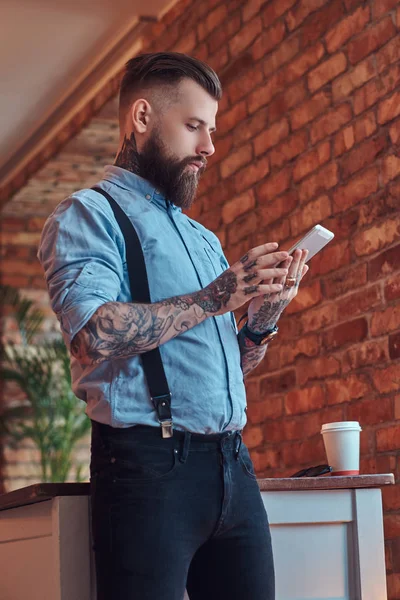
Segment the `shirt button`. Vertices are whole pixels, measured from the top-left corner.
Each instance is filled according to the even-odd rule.
[[[148,194],[144,197],[148,200],[152,199],[150,198],[152,197]]]
[[[155,190],[156,195],[157,194],[160,194],[160,191],[159,190]]]

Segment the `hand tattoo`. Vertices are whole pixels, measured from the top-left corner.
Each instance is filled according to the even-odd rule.
[[[243,277],[243,281],[246,283],[248,283],[257,277],[257,275],[256,273],[252,273]]]
[[[261,306],[258,312],[254,314],[249,325],[250,329],[256,333],[263,333],[274,326],[283,311],[289,303],[289,299],[280,299],[274,302],[268,301],[269,295],[267,295],[265,301]]]
[[[261,361],[264,357],[267,349],[267,345],[259,346],[255,344],[245,336],[242,328],[238,335],[238,340],[241,356],[241,367],[245,378]]]

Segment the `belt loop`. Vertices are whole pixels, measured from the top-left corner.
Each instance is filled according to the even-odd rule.
[[[186,462],[189,451],[191,439],[191,433],[185,430],[184,434],[184,438],[182,451],[180,459],[181,464]]]
[[[242,435],[241,431],[237,431],[236,433],[235,446],[235,459],[238,460],[241,447],[242,443]]]

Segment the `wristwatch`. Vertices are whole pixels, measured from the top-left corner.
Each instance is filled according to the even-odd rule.
[[[255,345],[264,345],[271,341],[278,333],[278,329],[277,324],[271,329],[263,333],[256,333],[252,331],[248,328],[248,324],[247,320],[242,329],[245,336],[252,341]]]

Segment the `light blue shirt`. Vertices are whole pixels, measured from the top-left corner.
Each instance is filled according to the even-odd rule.
[[[38,256],[44,269],[52,307],[59,321],[64,339],[69,348],[74,337],[102,304],[112,301],[131,302],[124,240],[109,203],[102,195],[91,189],[83,189],[62,201],[48,219],[43,230]],[[229,267],[219,241],[214,234],[184,214],[181,209],[170,203],[147,181],[122,168],[107,165],[103,178],[97,185],[109,193],[130,218],[138,234],[144,253],[152,302],[198,291],[206,286]],[[232,312],[216,317],[211,317],[161,346],[160,351],[172,398],[172,414],[175,428],[200,433],[211,433],[244,428],[246,420],[246,399],[235,320]],[[72,384],[74,393],[87,403],[87,414],[92,419],[119,428],[138,424],[158,426],[158,421],[149,393],[140,356],[107,360],[99,364],[88,366],[71,357]]]

